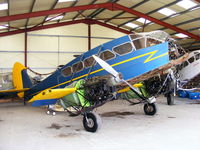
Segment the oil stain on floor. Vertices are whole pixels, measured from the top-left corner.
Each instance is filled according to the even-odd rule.
[[[70,133],[66,134],[62,133],[56,136],[57,137],[64,138],[76,136],[78,134],[74,133]]]
[[[113,112],[106,112],[101,114],[102,117],[113,117],[124,118],[124,116],[134,115],[135,113],[134,112],[130,112],[126,111],[127,112],[112,111]]]
[[[62,126],[58,124],[54,123],[52,123],[51,126],[47,127],[49,129],[57,129],[58,131],[58,129],[62,128]]]

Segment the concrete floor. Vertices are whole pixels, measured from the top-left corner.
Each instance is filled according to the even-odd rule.
[[[143,110],[143,105],[129,106],[126,102],[118,101],[111,102],[97,109],[97,113],[102,114],[102,120],[103,122],[102,127],[97,133],[89,133],[84,130],[82,124],[82,116],[74,117],[69,117],[66,113],[60,112],[55,116],[46,115],[44,108],[34,108],[30,106],[24,106],[18,103],[6,104],[0,104],[0,150],[40,150],[71,149],[78,150],[76,149],[89,150],[123,150],[121,149],[140,150],[152,149],[155,150],[189,150],[187,149],[195,150],[199,150],[200,144],[200,105],[196,101],[192,101],[185,99],[176,98],[176,104],[172,106],[166,105],[166,100],[162,97],[158,97],[158,113],[154,116],[145,116]],[[114,111],[116,113],[108,113]],[[121,112],[128,112],[126,113],[120,113]]]

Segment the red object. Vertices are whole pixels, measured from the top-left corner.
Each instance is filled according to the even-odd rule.
[[[26,68],[27,66],[27,33],[26,31],[24,37],[25,35],[25,41],[24,54],[24,64]]]
[[[0,17],[0,22],[5,22],[17,20],[21,19],[25,19],[34,17],[45,16],[54,14],[58,14],[62,13],[78,11],[83,10],[97,9],[101,8],[105,8],[113,11],[116,10],[121,10],[126,12],[137,16],[142,17],[158,24],[178,32],[181,33],[182,33],[194,39],[199,40],[200,40],[200,37],[196,35],[182,29],[175,26],[159,20],[137,11],[115,3],[104,3],[100,4],[95,4],[80,6],[65,8],[54,9],[50,10],[34,12],[22,14]],[[83,21],[79,20],[75,20],[75,21],[61,23],[51,24],[52,25],[37,26],[33,28],[30,28],[26,30],[27,32],[29,31],[33,31],[37,30],[51,28],[66,25],[79,23]],[[108,24],[107,24],[93,20],[92,21],[92,22],[110,28],[124,33],[127,34],[132,33],[128,31]],[[17,30],[13,31],[1,33],[0,32],[0,36],[12,35],[13,34],[22,33],[26,31],[25,30]],[[89,22],[87,20],[87,19],[85,19],[85,23]],[[195,0],[198,1],[199,3],[199,0]]]
[[[192,38],[198,40],[200,40],[200,37],[194,34],[188,32],[182,29],[172,25],[159,20],[155,18],[154,18],[142,13],[135,10],[133,10],[118,4],[114,4],[114,7],[120,10],[122,10],[131,14],[136,15],[143,18],[147,19],[158,24],[166,27],[173,30],[184,34],[187,35]]]

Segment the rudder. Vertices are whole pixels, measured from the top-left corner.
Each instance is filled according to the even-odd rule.
[[[27,68],[25,66],[18,62],[17,61],[14,65],[12,74],[13,78],[13,84],[15,89],[20,90],[26,88],[30,88],[32,86],[32,82],[31,82],[30,78],[27,73]],[[20,98],[23,98],[24,96],[24,92],[21,92],[17,94]]]

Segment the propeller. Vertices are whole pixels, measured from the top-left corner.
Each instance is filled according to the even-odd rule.
[[[125,80],[123,79],[121,73],[119,73],[110,65],[106,62],[100,58],[94,55],[93,56],[93,57],[101,67],[107,71],[109,73],[114,76],[116,81],[119,82],[123,82],[127,84],[131,89],[141,94],[141,93],[138,89],[134,87],[129,83]]]

